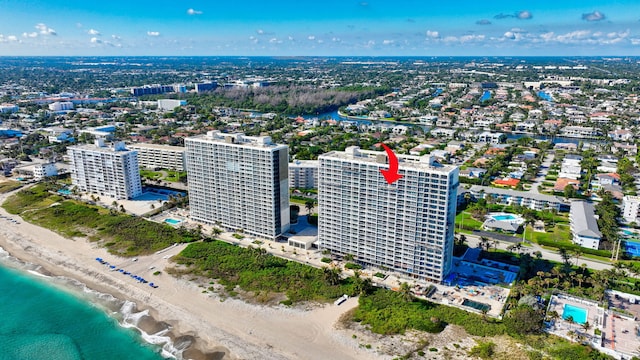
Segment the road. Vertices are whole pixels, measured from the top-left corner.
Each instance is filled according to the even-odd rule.
[[[543,182],[554,159],[554,154],[547,154],[547,155],[541,164],[540,168],[538,170],[537,176],[533,183],[529,192],[536,194],[540,194],[538,188]]]
[[[536,244],[531,244],[531,246],[524,246],[522,251],[531,254],[531,255],[537,251],[540,251],[543,259],[559,262],[563,262],[563,260],[557,251],[549,250],[543,248]],[[586,264],[589,269],[598,270],[604,270],[614,268],[611,264],[606,263],[582,257],[578,260],[578,264],[575,264],[575,259],[569,259],[575,265],[579,265]],[[465,234],[467,240],[467,244],[471,247],[478,247],[480,243],[480,237],[478,236]],[[498,241],[497,249],[507,250],[507,247],[514,245],[511,243]]]

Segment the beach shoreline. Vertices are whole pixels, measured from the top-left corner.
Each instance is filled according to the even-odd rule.
[[[357,306],[357,299],[353,298],[338,307],[332,304],[320,305],[310,310],[303,310],[299,308],[273,307],[250,304],[234,298],[223,298],[205,291],[194,282],[168,275],[164,270],[169,264],[168,258],[180,252],[186,245],[176,245],[149,256],[141,256],[136,260],[117,257],[108,253],[105,249],[84,239],[67,239],[47,229],[22,221],[17,224],[0,219],[0,246],[12,256],[24,262],[40,266],[39,272],[49,276],[73,279],[94,291],[136,304],[132,314],[148,313],[147,317],[135,324],[143,332],[151,335],[159,333],[172,339],[173,346],[182,351],[185,359],[318,359],[334,358],[347,359],[385,359],[389,357],[363,348],[344,330],[338,330],[334,326],[342,314]],[[94,259],[98,257],[156,283],[159,287],[155,289],[109,268]],[[0,208],[0,215],[18,218],[14,215],[10,215]],[[4,202],[7,194],[0,196],[0,202]],[[154,275],[157,270],[162,273]]]

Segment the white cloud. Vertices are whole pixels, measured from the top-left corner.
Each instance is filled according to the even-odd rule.
[[[38,33],[37,32],[33,32],[29,33],[25,32],[22,35],[23,37],[34,38],[38,36]]]
[[[460,42],[465,43],[465,42],[476,41],[481,41],[485,39],[485,35],[465,35],[460,37]]]
[[[548,32],[540,35],[540,38],[545,41],[551,41],[554,39],[555,35],[555,33],[553,32]]]
[[[630,40],[632,45],[640,45],[640,38],[631,38]]]
[[[290,41],[294,41],[294,38],[292,36],[288,36],[288,40]]]
[[[312,41],[316,39],[317,38],[313,35],[309,35],[308,37],[309,38],[307,39]]]
[[[590,22],[595,21],[600,21],[605,19],[606,18],[605,14],[604,14],[599,11],[594,11],[590,13],[586,13],[582,14],[582,19]]]
[[[520,12],[516,13],[516,16],[518,19],[527,20],[532,18],[532,16],[531,12],[525,10],[523,11],[518,11]]]
[[[121,37],[117,35],[111,35],[112,39],[117,40],[121,40]]]
[[[282,41],[277,39],[278,38],[272,38],[268,41],[273,44],[276,43],[282,43]]]
[[[86,32],[90,35],[99,36],[102,34],[99,31],[92,28],[93,29],[91,29]]]
[[[331,40],[333,41],[331,42],[341,42],[341,39],[337,37],[333,37]]]
[[[5,38],[10,42],[17,42],[18,40],[17,36],[13,35],[9,35]]]
[[[149,36],[156,37],[160,36],[160,32],[154,31],[147,31],[147,35]]]
[[[384,41],[383,39],[383,45],[390,45],[394,43],[396,41],[392,40],[385,39]]]
[[[432,38],[439,38],[440,35],[438,31],[427,30],[426,35],[427,37]]]
[[[562,35],[558,35],[555,39],[557,41],[563,43],[569,43],[574,42],[578,40],[582,40],[587,39],[591,35],[591,31],[589,30],[577,30]]]
[[[503,36],[508,39],[514,40],[516,39],[516,35],[515,33],[511,31],[508,31],[504,33]]]
[[[92,37],[90,40],[90,42],[94,44],[98,44],[102,43],[102,40],[101,40],[96,37]]]
[[[40,34],[45,35],[57,35],[56,31],[54,29],[50,28],[46,25],[44,23],[40,23],[34,26],[39,32]]]
[[[263,29],[260,29],[256,30],[256,32],[258,35],[262,35],[264,34],[264,30]]]
[[[187,10],[187,14],[190,15],[200,15],[204,12],[201,11],[195,10],[193,8],[190,8]]]

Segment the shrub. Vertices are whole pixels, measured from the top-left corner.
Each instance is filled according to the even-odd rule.
[[[331,259],[326,257],[323,257],[321,260],[321,262],[326,263],[330,263],[331,261]]]
[[[353,270],[357,270],[362,269],[362,267],[361,265],[349,262],[345,264],[345,268],[348,269]]]
[[[489,359],[494,355],[495,351],[495,343],[491,342],[479,342],[478,345],[477,345],[470,350],[469,355],[479,357],[483,359]]]

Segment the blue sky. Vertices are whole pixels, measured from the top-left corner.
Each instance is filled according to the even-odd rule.
[[[0,0],[0,55],[320,55],[404,56],[589,55],[640,55],[640,0],[597,1],[587,0],[486,1],[380,0],[299,0],[295,1],[215,0],[108,0],[104,1]]]

